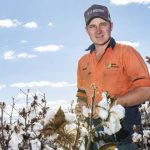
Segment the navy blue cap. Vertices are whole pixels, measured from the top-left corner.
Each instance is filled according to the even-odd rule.
[[[110,14],[108,8],[106,6],[94,4],[95,5],[93,5],[86,10],[84,14],[86,25],[89,24],[90,21],[94,18],[99,17],[109,22],[111,22]]]

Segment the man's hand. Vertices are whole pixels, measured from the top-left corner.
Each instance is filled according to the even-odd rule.
[[[99,114],[98,109],[96,106],[93,111],[93,115],[92,118],[94,119],[98,119],[99,118]]]

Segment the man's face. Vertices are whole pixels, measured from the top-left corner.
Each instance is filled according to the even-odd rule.
[[[96,45],[105,45],[108,41],[111,35],[112,25],[112,23],[108,22],[101,18],[94,18],[94,20],[93,18],[87,26],[86,25],[86,30],[92,42]]]

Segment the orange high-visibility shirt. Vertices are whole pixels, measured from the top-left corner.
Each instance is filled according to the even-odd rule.
[[[140,55],[133,47],[116,43],[115,42],[114,47],[110,46],[106,49],[103,55],[99,61],[97,61],[96,56],[96,54],[94,50],[89,53],[84,55],[79,61],[78,63],[77,82],[77,86],[78,88],[77,97],[89,98],[88,99],[89,104],[91,104],[92,99],[94,92],[93,88],[92,87],[93,84],[97,87],[95,95],[95,103],[97,103],[101,100],[101,96],[102,92],[107,91],[111,97],[123,95],[129,91],[139,87],[145,87],[150,86],[150,77],[148,69],[144,61]]]

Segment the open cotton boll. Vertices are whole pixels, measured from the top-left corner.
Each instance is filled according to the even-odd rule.
[[[39,122],[35,122],[33,126],[33,131],[35,131],[43,129],[43,127]]]
[[[103,98],[102,99],[98,104],[98,106],[102,107],[107,110],[111,109],[110,108],[111,101],[110,100],[110,99],[107,98],[107,92],[103,92],[102,95]]]
[[[32,149],[33,150],[41,150],[41,142],[37,139],[33,140],[30,141]]]
[[[108,111],[105,109],[100,107],[99,109],[98,107],[98,112],[99,116],[102,120],[106,120],[108,117]]]
[[[143,141],[142,140],[142,135],[135,132],[136,133],[133,133],[132,137],[132,141],[136,143],[139,142]]]
[[[79,150],[85,150],[85,144],[86,143],[82,142],[79,148]]]
[[[112,135],[113,134],[109,128],[105,126],[104,127],[104,133],[109,134],[107,135]]]
[[[121,128],[120,120],[117,114],[113,112],[111,112],[109,118],[108,122],[107,123],[108,127],[111,131],[113,134],[114,134],[120,130]]]
[[[140,134],[138,134],[138,137],[137,137],[140,142],[142,141],[142,135]]]
[[[115,105],[111,107],[110,112],[114,112],[118,115],[119,119],[121,119],[125,117],[125,108],[123,106],[119,105]]]
[[[144,130],[143,133],[143,137],[148,138],[150,138],[150,130]]]
[[[56,133],[55,133],[51,135],[46,137],[45,140],[48,140],[53,141],[58,138],[58,134]]]
[[[49,109],[46,114],[46,117],[44,119],[44,126],[48,124],[50,120],[52,120],[54,117],[57,111],[57,109],[53,110]]]
[[[9,145],[11,149],[12,150],[18,150],[18,144],[22,142],[23,138],[22,135],[18,134],[15,132],[13,132],[11,136],[11,141],[10,139]]]
[[[70,112],[66,113],[65,114],[65,119],[67,122],[72,123],[76,121],[76,115],[72,113],[68,113]]]
[[[85,127],[81,127],[80,132],[80,136],[82,137],[86,137],[84,136],[88,135],[88,131]]]
[[[67,132],[67,133],[71,133],[76,134],[76,124],[74,123],[69,123],[71,124],[66,124],[64,128]]]
[[[91,109],[90,109],[85,106],[83,106],[82,109],[82,113],[85,117],[89,117],[90,112],[91,114]]]

